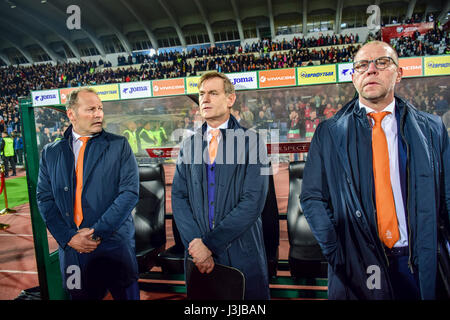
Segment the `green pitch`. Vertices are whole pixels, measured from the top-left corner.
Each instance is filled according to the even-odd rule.
[[[6,188],[8,201],[8,207],[11,209],[16,206],[21,205],[29,202],[26,176],[22,176],[24,177],[19,177],[5,180],[6,184]],[[5,205],[4,190],[0,195],[0,210],[4,209]]]

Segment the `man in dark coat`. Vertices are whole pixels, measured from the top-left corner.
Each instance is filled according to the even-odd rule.
[[[394,95],[395,85],[401,80],[402,70],[398,65],[398,57],[394,49],[387,44],[379,41],[374,41],[363,46],[355,56],[353,82],[359,96],[341,109],[334,117],[319,124],[311,143],[304,174],[301,204],[308,222],[329,264],[328,294],[330,299],[434,299],[436,292],[438,237],[439,224],[448,230],[450,203],[450,152],[448,135],[442,122],[438,117],[419,111],[407,101]],[[391,222],[388,228],[384,224],[387,203],[391,203]],[[380,132],[384,132],[384,152],[380,152],[377,144]],[[387,158],[382,169],[375,172],[380,156]],[[376,188],[384,175],[389,186],[382,189]],[[385,118],[377,120],[377,113]]]
[[[191,136],[182,142],[172,187],[172,205],[174,218],[186,250],[186,259],[189,255],[201,273],[210,273],[216,263],[239,269],[245,275],[245,299],[269,299],[268,272],[262,230],[261,212],[264,206],[268,188],[268,161],[266,148],[255,132],[243,128],[230,113],[236,98],[233,85],[225,75],[215,72],[211,72],[202,76],[199,82],[200,111],[206,122]]]
[[[39,210],[49,230],[58,243],[63,286],[69,291],[72,299],[102,299],[108,289],[115,299],[139,300],[138,271],[135,250],[135,229],[131,212],[138,200],[139,190],[138,166],[130,146],[124,137],[108,133],[102,129],[103,119],[103,105],[94,90],[85,88],[73,91],[68,101],[67,114],[72,124],[64,133],[64,138],[44,146],[42,154],[37,189],[37,198]]]

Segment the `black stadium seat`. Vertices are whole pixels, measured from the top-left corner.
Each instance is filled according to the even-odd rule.
[[[268,193],[266,199],[265,205],[261,214],[265,247],[268,265],[268,269],[269,277],[275,277],[277,273],[278,260],[279,254],[279,238],[280,234],[279,219],[279,213],[276,196],[273,176],[272,173],[269,177],[269,184]]]
[[[135,237],[136,241],[136,255],[139,267],[139,272],[142,273],[149,271],[156,263],[158,253],[164,250],[166,241],[165,222],[165,184],[164,169],[162,164],[153,164],[149,165],[139,165],[139,172],[140,185],[139,190],[139,201],[135,208],[132,212],[136,231]]]
[[[288,235],[290,247],[289,254],[289,265],[292,276],[300,278],[327,278],[327,263],[316,240],[313,235],[308,223],[303,213],[300,203],[299,197],[301,193],[302,187],[303,169],[304,171],[305,161],[296,161],[289,164],[289,191],[287,219]]]
[[[182,242],[181,238],[174,219],[172,219],[172,229],[175,243],[172,247],[158,254],[158,261],[163,273],[176,274],[184,274],[184,246]]]

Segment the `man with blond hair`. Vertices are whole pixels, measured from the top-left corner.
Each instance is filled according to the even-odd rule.
[[[68,291],[72,299],[104,299],[108,289],[114,299],[125,300],[139,300],[138,273],[135,249],[135,229],[131,212],[137,203],[139,195],[139,180],[137,163],[129,144],[124,137],[103,131],[103,105],[95,91],[86,87],[71,92],[67,106],[67,115],[71,123],[62,139],[46,145],[42,152],[37,188],[37,199],[39,210],[49,230],[59,244],[59,256],[64,288]]]

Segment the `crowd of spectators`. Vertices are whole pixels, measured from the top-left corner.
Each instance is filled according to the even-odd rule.
[[[261,70],[312,65],[314,60],[318,64],[336,63],[350,61],[359,47],[359,35],[323,35],[318,37],[302,38],[294,38],[290,41],[285,40],[279,41],[273,41],[265,39],[251,44],[247,43],[243,46],[228,45],[199,49],[193,49],[188,53],[166,52],[153,56],[145,55],[129,56],[127,60],[129,65],[141,63],[140,70],[143,72],[140,79],[151,79],[194,76],[202,71],[215,70],[226,73],[237,72],[243,72],[253,70]],[[121,62],[125,61],[124,57],[120,57]]]
[[[0,99],[2,107],[0,110],[0,132],[6,132],[9,134],[16,132],[21,133],[20,116],[17,101],[10,99],[1,97]]]
[[[167,62],[176,62],[181,63],[182,60],[197,58],[208,57],[224,56],[248,53],[254,53],[265,54],[274,51],[292,50],[328,46],[333,46],[359,43],[359,35],[351,33],[350,35],[325,35],[321,34],[317,37],[310,37],[306,38],[294,37],[290,42],[284,39],[281,41],[273,41],[270,39],[264,39],[257,42],[249,43],[247,42],[244,46],[231,44],[223,44],[212,47],[202,48],[192,48],[189,52],[165,51],[151,56],[147,54],[138,54],[134,57],[130,55],[128,57],[118,56],[118,65],[121,66],[146,63],[151,64],[155,64]]]
[[[409,24],[425,22],[433,22],[435,21],[435,17],[433,13],[428,13],[424,18],[423,14],[416,13],[409,18],[405,16],[407,15],[403,15],[399,17],[394,17],[388,22],[391,24]]]
[[[312,65],[314,60],[321,64],[325,64],[351,61],[354,54],[358,50],[359,46],[349,45],[340,49],[332,47],[317,49],[289,49],[289,51],[280,51],[271,55],[268,53],[257,55],[252,53],[248,54],[239,54],[228,56],[223,56],[208,58],[196,59],[192,69],[195,73],[199,71],[215,70],[227,73],[248,71],[255,70],[264,70],[291,67],[298,67],[306,65]]]
[[[18,104],[18,97],[29,95],[31,90],[39,90],[111,83],[169,78],[196,75],[201,71],[214,70],[226,73],[292,67],[315,64],[324,64],[351,61],[359,46],[358,36],[350,34],[346,36],[329,35],[307,38],[294,38],[290,41],[273,41],[266,39],[242,46],[229,45],[210,48],[195,49],[183,54],[166,52],[151,57],[143,55],[135,57],[119,57],[124,67],[110,68],[110,63],[105,61],[91,62],[65,63],[56,65],[46,64],[27,66],[9,66],[0,69],[0,132],[21,132]],[[242,104],[241,116],[248,126],[258,128],[273,123],[273,119],[284,119],[281,123],[286,123],[286,130],[298,129],[301,138],[311,137],[310,129],[315,127],[317,121],[331,117],[351,96],[350,92],[349,97],[338,94],[338,100],[329,96],[317,94],[308,101],[282,102],[281,106],[284,111],[280,113],[280,99],[264,102],[259,109]],[[421,40],[416,33],[412,38],[402,38],[395,44],[400,56],[430,54],[436,54],[436,51],[427,50],[427,46],[445,41],[448,47],[448,35],[437,28],[427,33]],[[424,106],[425,110],[442,114],[448,109],[448,96],[431,93],[421,90],[422,94],[411,95],[417,105]],[[37,128],[43,140],[47,139],[52,141],[62,134],[64,125],[51,125]],[[51,127],[50,138],[44,128]],[[370,40],[378,37],[370,34]],[[313,124],[307,124],[313,116]],[[193,117],[185,123],[194,121]],[[136,61],[141,67],[135,66]]]
[[[293,141],[307,141],[311,139],[319,122],[330,118],[354,97],[355,91],[351,83],[346,83],[338,86],[328,85],[317,87],[283,88],[257,92],[247,91],[239,92],[232,113],[244,127],[256,129],[278,129],[280,142]],[[411,102],[419,109],[442,117],[446,126],[450,131],[450,114],[449,103],[450,95],[447,89],[447,85],[438,77],[432,77],[424,84],[423,79],[417,78],[411,78],[407,81],[403,81],[398,85],[397,94]],[[199,125],[198,108],[193,107],[186,111],[183,123],[178,124],[178,128],[183,128],[192,133]]]
[[[399,57],[406,57],[430,55],[446,54],[450,54],[450,36],[448,32],[445,32],[438,28],[435,28],[430,30],[422,37],[418,31],[414,32],[411,37],[407,37],[403,36],[397,39],[391,39],[391,45],[395,48],[398,53]]]
[[[233,110],[234,115],[244,127],[257,129],[279,129],[279,132],[281,141],[307,140],[311,139],[316,127],[320,121],[331,118],[347,102],[353,97],[354,91],[351,84],[345,84],[338,87],[334,86],[327,86],[326,90],[318,88],[286,89],[277,89],[266,91],[256,95],[252,92],[246,92],[238,95],[237,101]]]
[[[236,103],[233,107],[232,113],[238,120],[242,126],[257,130],[266,129],[270,138],[270,130],[277,129],[280,142],[310,141],[318,124],[322,121],[330,118],[354,97],[354,89],[352,83],[345,83],[338,86],[332,85],[284,88],[261,91],[238,91]],[[397,94],[410,101],[421,110],[443,117],[447,127],[450,127],[449,95],[441,78],[432,76],[424,85],[422,78],[411,78],[407,81],[403,81],[398,85]],[[165,128],[168,138],[164,145],[168,146],[175,145],[180,142],[180,138],[190,135],[201,125],[202,121],[197,105],[184,96],[170,98],[166,106],[157,113],[164,116],[164,120],[160,120],[161,125]],[[61,138],[65,129],[69,124],[66,117],[62,114],[48,109],[39,108],[36,115],[38,139],[41,147],[51,141]],[[113,114],[118,115],[124,113],[134,118],[140,117],[141,121],[136,121],[138,133],[144,123],[155,118],[143,108],[137,108],[132,100],[119,104],[115,103],[116,108]],[[123,129],[120,125],[107,127],[118,135],[122,133]],[[297,159],[293,155],[288,158],[283,156],[280,160]],[[147,161],[141,155],[137,155],[140,161]],[[183,134],[174,131],[183,128]]]
[[[94,62],[65,63],[56,65],[48,64],[43,64],[28,66],[12,66],[0,68],[0,97],[11,97],[14,101],[20,96],[27,96],[31,90],[38,90],[110,83],[189,76],[196,75],[198,71],[219,70],[223,72],[230,72],[299,66],[314,59],[320,63],[334,63],[344,61],[349,61],[357,48],[358,36],[321,36],[317,38],[295,38],[290,41],[273,42],[267,39],[251,44],[247,44],[243,47],[228,46],[211,48],[199,50],[194,49],[188,53],[163,53],[151,57],[142,55],[134,59],[130,55],[127,60],[132,64],[136,62],[141,63],[140,69],[128,64],[120,68],[109,68],[110,63],[102,61]],[[339,49],[333,47],[316,48],[320,46],[327,46],[332,44],[347,44],[345,48]],[[275,51],[279,53],[269,55]],[[118,58],[125,61],[124,57]]]

